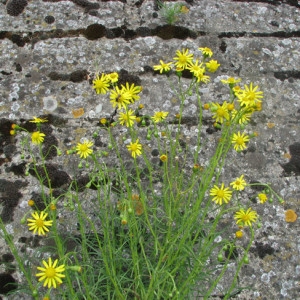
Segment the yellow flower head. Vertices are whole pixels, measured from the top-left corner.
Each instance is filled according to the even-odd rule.
[[[160,112],[156,112],[153,117],[150,118],[156,123],[158,123],[162,121],[167,117],[169,113],[168,112],[158,111]]]
[[[114,83],[118,82],[119,76],[117,72],[112,72],[114,73],[107,74],[107,78],[109,79],[110,83]]]
[[[216,72],[218,69],[220,65],[216,60],[210,60],[209,62],[205,64],[206,66],[207,71],[211,72],[212,73]]]
[[[33,132],[31,136],[32,142],[34,144],[41,144],[44,140],[45,134],[40,132],[41,131],[35,131],[37,132]]]
[[[120,124],[122,125],[126,124],[126,127],[132,127],[132,124],[133,126],[135,119],[136,121],[136,116],[134,115],[134,111],[130,109],[128,110],[126,110],[125,113],[120,112],[120,118],[119,116]]]
[[[203,67],[203,72],[200,72],[194,75],[197,78],[197,82],[201,82],[208,83],[210,81],[210,77],[207,75],[205,75],[205,70]]]
[[[140,98],[141,97],[137,95],[142,91],[142,87],[140,86],[135,86],[135,85],[133,82],[130,86],[128,82],[126,82],[125,86],[123,85],[121,85],[122,89],[122,93],[124,94],[128,93],[127,94],[129,98],[130,103],[134,103],[134,102],[139,100]]]
[[[29,122],[34,123],[41,123],[48,122],[48,120],[44,118],[39,118],[34,116],[32,121],[31,119]]]
[[[36,274],[37,277],[41,277],[37,280],[40,282],[40,281],[44,281],[43,287],[47,287],[46,286],[49,288],[53,287],[55,288],[57,287],[57,283],[60,284],[62,283],[62,279],[60,279],[66,277],[64,276],[66,275],[62,274],[65,270],[65,265],[63,265],[57,266],[58,262],[57,258],[52,264],[52,260],[53,259],[49,258],[47,263],[44,259],[42,262],[44,267],[37,267],[37,269],[42,272]]]
[[[235,234],[236,238],[242,238],[243,236],[243,232],[240,230],[238,230],[238,232],[237,230]]]
[[[30,199],[29,201],[28,199],[28,206],[32,207],[32,206],[36,205],[35,204],[34,200]]]
[[[235,178],[237,179],[229,184],[233,187],[233,189],[240,191],[244,190],[245,186],[247,185],[245,180],[243,179],[244,177],[244,175],[241,175],[239,178]]]
[[[102,73],[101,77],[98,75],[97,75],[95,80],[93,80],[93,87],[95,90],[97,94],[106,94],[108,90],[110,84],[110,80],[108,76]]]
[[[218,103],[212,103],[211,107],[210,107],[212,112],[214,112],[213,119],[215,119],[215,121],[221,123],[221,125],[224,121],[224,119],[227,120],[229,120],[230,117],[228,111],[228,105],[226,101],[222,104],[222,106]]]
[[[265,203],[268,199],[267,195],[265,193],[262,193],[258,194],[258,197],[261,204]]]
[[[175,64],[176,67],[181,69],[185,69],[191,62],[192,64],[193,54],[189,53],[189,50],[187,49],[183,49],[181,53],[178,49],[176,52],[176,56],[173,59],[176,61]]]
[[[118,109],[125,108],[126,110],[127,105],[131,102],[132,96],[125,90],[123,88],[121,89],[118,87],[115,88],[115,89],[111,91],[110,96],[110,102],[111,102],[113,107],[119,106],[118,107]]]
[[[225,80],[226,79],[221,80],[221,82],[225,84],[230,84],[228,85],[232,86],[237,83],[241,81],[241,79],[239,78],[236,79],[232,77],[229,77],[229,78]]]
[[[247,107],[254,107],[258,104],[256,103],[260,103],[262,98],[263,98],[263,92],[261,91],[257,91],[258,87],[259,86],[255,86],[253,89],[253,83],[251,82],[249,86],[245,85],[245,90],[243,90],[239,93],[237,94],[238,100],[241,104]]]
[[[169,72],[171,70],[172,62],[166,63],[163,62],[165,61],[160,60],[160,65],[157,65],[153,66],[153,68],[155,71],[159,71],[161,73],[165,72]]]
[[[131,141],[129,145],[127,145],[127,148],[130,153],[131,152],[132,157],[135,158],[137,158],[135,157],[141,155],[142,145],[140,144],[138,139],[137,138],[136,142],[132,143]]]
[[[232,141],[233,145],[234,143],[234,148],[237,152],[242,151],[247,148],[246,143],[250,140],[249,136],[244,133],[241,134],[239,131],[237,134],[233,134]]]
[[[213,53],[211,49],[207,47],[202,47],[204,48],[197,48],[203,53],[204,57],[212,57]]]
[[[38,233],[38,235],[44,235],[49,231],[48,227],[51,227],[53,222],[52,220],[47,221],[45,220],[48,215],[48,214],[43,211],[40,212],[40,214],[36,211],[31,213],[33,219],[27,219],[28,225],[30,231],[33,230],[33,234]]]
[[[195,77],[199,74],[203,74],[205,72],[205,68],[202,67],[202,63],[199,64],[199,62],[197,59],[194,63],[193,61],[186,66],[186,70],[187,68]]]
[[[92,155],[93,151],[94,150],[90,149],[93,145],[93,142],[87,140],[82,143],[78,143],[76,147],[77,154],[81,157],[79,158],[87,158],[91,153]]]
[[[220,189],[216,184],[210,191],[210,195],[213,196],[212,201],[216,202],[217,204],[222,205],[223,201],[226,203],[228,203],[231,198],[232,194],[232,192],[228,187],[226,188],[224,187],[224,183],[222,183]]]
[[[252,226],[252,223],[256,222],[258,216],[256,211],[252,211],[252,210],[250,207],[246,212],[244,209],[240,209],[239,211],[235,213],[234,219],[236,219],[236,223],[239,225],[240,224],[243,226]]]
[[[105,118],[101,118],[99,122],[103,125],[104,125],[109,121]]]
[[[164,154],[160,156],[160,160],[163,162],[166,162],[168,158],[169,157],[165,154]]]

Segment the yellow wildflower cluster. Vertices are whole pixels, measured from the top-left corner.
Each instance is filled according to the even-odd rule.
[[[160,64],[153,67],[155,71],[159,71],[160,74],[167,73],[173,69],[180,74],[183,70],[188,70],[193,76],[196,80],[198,82],[208,83],[210,81],[210,77],[205,73],[207,72],[212,73],[216,72],[220,65],[216,60],[211,60],[207,61],[207,58],[211,58],[213,54],[212,50],[206,47],[202,48],[197,49],[202,52],[202,56],[198,58],[194,58],[194,54],[190,53],[188,49],[177,50],[173,61],[167,62],[160,60]]]

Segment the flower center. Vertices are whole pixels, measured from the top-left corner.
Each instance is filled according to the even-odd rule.
[[[223,117],[224,117],[225,113],[226,113],[224,109],[222,108],[218,108],[216,113],[217,113],[218,116]]]
[[[222,198],[224,197],[224,191],[220,190],[217,192],[217,197]]]
[[[54,278],[56,274],[56,272],[54,268],[52,267],[48,267],[45,272],[46,279],[47,278]]]
[[[43,220],[39,218],[40,219],[36,219],[35,224],[36,222],[36,226],[40,228],[44,227],[44,221]]]
[[[256,96],[254,92],[248,92],[246,97],[249,102],[250,100],[250,102],[255,100]]]
[[[80,146],[80,151],[83,152],[87,151],[88,150],[88,146],[85,144],[84,144]]]
[[[137,149],[137,145],[135,144],[134,143],[131,147],[131,151],[136,151]]]
[[[236,139],[236,144],[241,145],[245,144],[244,143],[244,139],[241,137],[240,137]]]
[[[95,82],[95,86],[98,88],[101,88],[105,86],[104,82],[103,82],[100,80],[99,80]]]
[[[249,215],[246,214],[242,216],[241,219],[245,222],[250,221],[250,219]]]
[[[179,59],[179,61],[181,64],[185,64],[187,62],[187,58],[185,56],[181,56]]]
[[[38,139],[39,137],[39,133],[38,132],[34,132],[32,135],[33,140],[34,139]]]

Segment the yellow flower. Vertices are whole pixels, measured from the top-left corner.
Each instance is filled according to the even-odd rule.
[[[210,109],[210,104],[209,103],[205,103],[203,106],[203,109],[206,110]]]
[[[118,107],[118,109],[121,109],[122,107],[126,109],[127,105],[131,102],[131,98],[130,94],[123,89],[116,87],[115,89],[111,91],[110,96],[110,102],[111,102],[113,107],[119,106]]]
[[[32,207],[32,205],[33,207],[35,203],[34,200],[30,199],[29,201],[28,199],[28,206]]]
[[[164,63],[161,59],[160,61],[160,65],[157,65],[153,66],[153,67],[155,71],[159,71],[161,73],[165,72],[169,72],[171,69],[172,62],[166,63]]]
[[[57,266],[58,260],[57,258],[52,264],[52,260],[53,259],[49,258],[47,263],[44,259],[42,262],[44,266],[45,267],[37,267],[37,269],[42,272],[36,274],[37,277],[41,277],[37,280],[40,282],[40,281],[44,281],[43,287],[47,287],[46,286],[49,288],[53,287],[55,288],[57,287],[57,283],[60,284],[62,283],[61,277],[62,278],[66,277],[64,276],[66,275],[62,274],[65,270],[65,265],[63,265]]]
[[[185,68],[191,71],[190,72],[196,77],[198,74],[202,73],[202,75],[205,71],[205,68],[202,68],[202,63],[200,63],[200,66],[198,60],[194,61],[196,62],[191,61],[193,62],[189,63],[187,67]]]
[[[250,207],[246,212],[244,209],[240,209],[239,211],[235,213],[234,219],[236,219],[236,223],[245,226],[252,226],[252,222],[253,223],[256,221],[257,217],[257,212],[252,210]]]
[[[32,121],[31,119],[29,122],[34,123],[41,123],[48,122],[48,120],[47,119],[39,118],[34,116]]]
[[[250,86],[245,85],[245,90],[243,90],[239,93],[237,94],[238,100],[241,104],[241,105],[245,105],[247,107],[253,107],[259,103],[263,97],[263,92],[261,91],[257,91],[258,87],[259,86],[255,86],[253,89],[253,85],[251,81]]]
[[[250,139],[249,136],[244,133],[241,134],[239,131],[237,134],[233,134],[232,141],[233,144],[235,144],[234,147],[234,149],[238,152],[243,150],[247,148],[246,144],[249,140]]]
[[[238,111],[234,109],[231,114],[231,118],[233,121],[236,117],[238,115],[238,120],[235,120],[240,124],[246,124],[250,121],[252,114],[253,111],[248,110],[247,112],[245,111],[241,113],[238,114],[238,112]]]
[[[181,53],[178,49],[176,52],[176,56],[173,58],[176,62],[175,61],[175,66],[181,69],[185,69],[188,65],[189,64],[191,63],[193,58],[193,54],[189,53],[189,50],[187,49],[183,49]]]
[[[209,72],[213,73],[217,71],[220,65],[216,60],[211,60],[207,63],[206,64],[206,68]]]
[[[162,121],[167,117],[169,113],[168,112],[158,111],[160,112],[156,112],[153,117],[150,118],[153,119],[155,123],[158,123]]]
[[[130,142],[129,146],[128,144],[127,147],[128,151],[131,152],[132,157],[135,158],[137,158],[135,157],[141,155],[142,146],[139,142],[139,139],[137,139],[135,143]]]
[[[239,78],[236,79],[232,77],[229,77],[229,78],[225,80],[226,79],[221,80],[222,83],[232,85],[232,86],[237,83],[241,81],[241,79]]]
[[[202,50],[203,55],[206,57],[212,57],[213,53],[211,49],[207,47],[203,47],[205,48],[198,48],[201,52]]]
[[[260,193],[259,195],[258,193],[258,197],[259,199],[261,204],[265,203],[268,199],[267,195],[264,193]]]
[[[87,158],[93,151],[94,150],[90,149],[93,145],[93,142],[87,140],[82,143],[78,143],[76,147],[77,154],[81,157],[79,158]]]
[[[121,85],[122,89],[122,93],[124,94],[128,94],[129,100],[132,104],[133,103],[141,98],[139,97],[141,96],[136,95],[142,91],[142,87],[140,86],[135,86],[133,82],[130,87],[128,82],[126,82],[126,85]]]
[[[93,87],[95,90],[97,94],[106,94],[108,90],[110,83],[109,84],[110,80],[107,76],[108,75],[102,74],[100,78],[99,75],[97,75],[95,80],[93,80]]]
[[[222,106],[218,103],[212,103],[211,107],[211,111],[214,112],[213,119],[215,119],[215,121],[221,123],[221,125],[224,121],[224,119],[229,120],[228,105],[226,101],[222,104]]]
[[[136,116],[134,115],[134,111],[130,109],[128,110],[126,110],[125,113],[120,112],[120,118],[119,116],[120,124],[122,125],[126,124],[126,127],[131,127],[134,123],[135,119],[136,121]]]
[[[204,70],[205,70],[203,67],[203,72],[200,72],[195,75],[196,79],[197,77],[197,82],[201,82],[208,83],[210,81],[210,77],[207,75],[205,75]]]
[[[38,233],[38,235],[45,235],[45,232],[47,232],[50,230],[46,227],[51,227],[53,222],[52,220],[47,221],[45,220],[48,215],[48,214],[43,211],[39,213],[36,211],[31,213],[33,219],[27,219],[28,223],[27,225],[28,225],[30,231],[33,230],[33,234]]]
[[[44,140],[45,134],[40,132],[41,131],[35,131],[37,132],[33,132],[31,136],[32,142],[32,143],[37,144],[41,144]]]
[[[240,230],[238,230],[238,232],[237,230],[235,234],[236,238],[242,238],[243,236],[243,232]]]
[[[240,191],[244,190],[245,186],[247,185],[245,180],[243,179],[244,175],[242,175],[238,178],[236,178],[236,180],[230,183],[234,189]]]
[[[103,125],[105,125],[107,123],[107,119],[105,118],[101,118],[99,122]]]
[[[112,72],[114,73],[107,74],[107,78],[109,79],[110,83],[114,83],[118,82],[118,78],[119,76],[117,72]]]
[[[163,162],[166,162],[168,158],[169,157],[165,154],[164,154],[160,156],[160,160]]]
[[[215,201],[217,204],[222,205],[222,201],[224,201],[226,203],[228,203],[231,198],[232,194],[232,191],[227,187],[228,188],[224,188],[224,183],[222,183],[220,189],[216,184],[210,191],[210,195],[213,196],[212,201]]]

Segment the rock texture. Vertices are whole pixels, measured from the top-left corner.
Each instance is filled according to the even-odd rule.
[[[198,0],[182,2],[189,8],[189,13],[183,16],[173,25],[167,25],[159,15],[156,1],[88,1],[84,0],[62,1],[19,1],[9,0],[0,2],[0,97],[0,164],[0,193],[1,217],[18,246],[32,248],[40,242],[18,224],[30,198],[38,200],[37,179],[31,175],[24,177],[26,165],[21,159],[18,140],[9,135],[11,123],[21,123],[29,129],[32,116],[48,116],[49,122],[42,126],[47,135],[44,146],[55,144],[65,151],[82,138],[90,136],[99,125],[99,118],[110,116],[113,112],[107,97],[95,95],[88,77],[95,72],[118,72],[124,76],[131,76],[143,86],[141,101],[149,113],[159,109],[168,110],[173,117],[178,112],[179,104],[169,86],[167,78],[154,74],[152,67],[161,59],[165,61],[173,57],[177,49],[188,48],[195,53],[200,46],[210,47],[214,52],[214,56],[221,64],[221,69],[201,91],[203,102],[226,100],[228,91],[219,81],[227,75],[241,77],[244,83],[254,82],[264,91],[263,112],[257,115],[250,125],[250,130],[260,134],[249,146],[249,150],[241,154],[231,153],[223,177],[230,178],[242,170],[249,181],[269,182],[285,200],[284,206],[274,203],[258,207],[263,227],[256,232],[256,240],[251,249],[250,264],[241,271],[240,284],[251,288],[236,295],[234,299],[299,299],[300,289],[300,265],[299,222],[285,223],[284,211],[293,208],[299,215],[300,193],[299,185],[300,165],[300,4],[295,0],[278,1]],[[70,182],[75,161],[61,162],[55,151],[48,158],[47,165],[57,192]],[[0,281],[12,280],[22,281],[22,276],[15,269],[16,264],[4,241],[0,239]],[[192,96],[185,102],[184,117],[192,117],[186,122],[185,141],[194,141],[197,122],[196,98]],[[200,159],[204,165],[216,138],[213,132],[208,138]],[[103,138],[99,140],[98,146],[103,147],[107,141]],[[79,118],[75,113],[78,109],[83,113]]]

